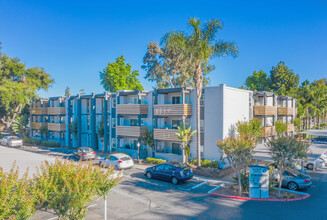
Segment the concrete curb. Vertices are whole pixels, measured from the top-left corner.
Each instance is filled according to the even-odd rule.
[[[288,199],[265,199],[251,198],[243,197],[233,196],[221,195],[223,194],[210,193],[210,195],[220,197],[234,199],[240,200],[253,201],[268,201],[285,202],[294,201],[303,200],[311,196],[310,195],[310,194],[304,196],[300,198]]]

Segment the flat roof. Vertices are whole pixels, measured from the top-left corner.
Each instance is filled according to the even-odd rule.
[[[268,160],[268,161],[272,160],[270,153],[270,152],[266,146],[265,144],[258,144],[254,150],[252,154],[252,158],[254,159],[263,160]],[[321,155],[327,151],[327,144],[323,144],[313,143],[315,144],[310,144],[310,149],[311,153],[308,158],[308,161],[314,161],[320,157]]]

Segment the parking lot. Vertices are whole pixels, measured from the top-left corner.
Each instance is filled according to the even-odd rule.
[[[108,219],[193,219],[197,218],[206,219],[269,219],[297,219],[302,218],[315,219],[320,218],[324,219],[327,213],[326,207],[327,203],[327,169],[325,168],[315,171],[309,171],[309,174],[312,178],[313,184],[308,192],[312,195],[307,199],[302,201],[286,202],[266,202],[234,200],[210,196],[208,192],[223,181],[212,181],[204,182],[208,179],[195,179],[182,184],[174,185],[168,182],[152,179],[147,179],[144,175],[144,168],[137,165],[131,169],[124,171],[124,178],[110,193],[108,199]],[[57,157],[66,157],[70,158],[71,155],[67,152],[48,149],[29,148],[21,149],[10,149],[0,146],[0,167],[9,167],[9,161],[13,161],[17,158],[25,158],[24,163],[19,163],[27,167],[36,165],[36,159],[39,158],[39,164],[42,160]],[[104,207],[104,201],[100,199],[90,206],[87,219],[103,219]],[[55,219],[55,216],[49,212],[40,212],[31,219]],[[28,165],[29,158],[32,158],[33,164]],[[20,170],[24,170],[23,166]]]

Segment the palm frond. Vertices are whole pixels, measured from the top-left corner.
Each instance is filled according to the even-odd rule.
[[[219,57],[230,55],[234,58],[238,56],[238,52],[239,52],[237,45],[233,42],[226,42],[221,40],[217,42],[213,47],[214,52],[214,56]]]

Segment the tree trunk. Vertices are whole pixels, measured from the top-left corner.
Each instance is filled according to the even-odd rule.
[[[196,127],[197,131],[196,136],[197,136],[196,140],[197,152],[197,166],[200,167],[201,165],[201,142],[200,137],[201,139],[200,126],[200,102],[202,94],[203,80],[201,65],[201,62],[199,61],[196,66],[196,70],[194,78],[196,89],[197,100],[196,103]]]
[[[240,170],[238,170],[237,175],[238,175],[238,179],[239,191],[239,196],[242,196],[242,192],[241,177]]]
[[[280,179],[279,180],[278,195],[278,196],[282,196],[280,195],[281,191],[282,179],[282,172],[280,172],[279,175]]]
[[[182,146],[182,163],[185,164],[186,162],[186,155],[185,144],[183,141]]]

